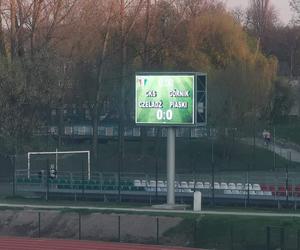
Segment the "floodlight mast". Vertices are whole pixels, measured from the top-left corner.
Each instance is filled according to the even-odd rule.
[[[77,154],[86,153],[88,157],[88,180],[90,180],[91,173],[90,168],[90,151],[58,151],[56,148],[56,151],[52,152],[28,152],[27,154],[27,158],[28,162],[27,163],[28,167],[27,172],[28,178],[30,178],[30,168],[31,170],[30,163],[30,156],[33,155],[40,155],[55,154],[56,158],[56,171],[58,167],[58,154]]]

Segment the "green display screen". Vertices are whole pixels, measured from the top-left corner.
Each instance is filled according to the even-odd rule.
[[[189,73],[181,74],[152,74],[136,74],[135,83],[136,100],[135,107],[135,121],[137,124],[141,124],[171,125],[192,125],[195,123],[194,114],[195,102],[194,98],[195,96],[195,74],[187,74]]]

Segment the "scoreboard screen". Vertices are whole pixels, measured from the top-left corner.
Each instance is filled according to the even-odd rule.
[[[196,92],[195,88],[196,82],[196,74],[192,73],[164,74],[156,73],[142,73],[140,74],[136,74],[135,81],[135,94],[136,98],[135,107],[135,120],[136,124],[173,126],[174,125],[195,125],[195,98]]]

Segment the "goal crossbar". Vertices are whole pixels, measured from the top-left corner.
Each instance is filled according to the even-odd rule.
[[[88,158],[88,180],[90,180],[90,174],[91,176],[90,169],[90,151],[59,151],[55,150],[57,151],[43,152],[28,152],[27,155],[27,174],[29,179],[30,177],[30,170],[31,168],[30,163],[30,159],[31,155],[50,155],[48,154],[56,155],[56,164],[55,167],[57,172],[58,164],[57,165],[58,160],[58,154],[87,154]]]

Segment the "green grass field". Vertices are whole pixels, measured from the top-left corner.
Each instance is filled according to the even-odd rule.
[[[249,166],[249,171],[266,171],[273,170],[274,166],[274,153],[263,148],[255,147],[241,143],[237,140],[233,141],[214,141],[212,146],[212,141],[207,139],[191,139],[177,138],[176,143],[176,172],[182,174],[189,174],[196,173],[211,172],[213,158],[216,171],[246,171]],[[122,172],[126,173],[130,172],[149,173],[155,173],[157,167],[158,172],[162,174],[166,173],[166,137],[159,140],[157,151],[156,146],[155,138],[148,138],[143,147],[141,141],[125,140],[125,160]],[[93,171],[108,171],[110,172],[118,170],[118,141],[109,141],[104,144],[99,144],[99,164],[91,169]],[[60,163],[62,169],[66,170],[81,171],[82,161],[75,157],[66,157]],[[295,170],[300,169],[300,164],[296,163],[292,163],[276,155],[276,169],[284,169],[288,165],[290,170]],[[87,143],[77,144],[67,144],[60,150],[89,150],[91,146]],[[26,167],[27,159],[28,158],[24,157],[18,161],[18,169]],[[48,163],[45,157],[40,162],[41,165]],[[55,146],[50,146],[48,150],[55,150]]]
[[[279,138],[282,138],[297,144],[300,145],[300,119],[295,119],[291,120],[291,119],[286,122],[282,123],[280,123],[275,126],[276,134]]]

